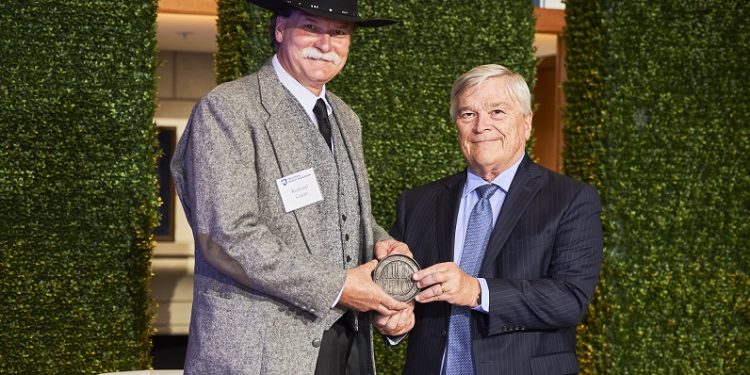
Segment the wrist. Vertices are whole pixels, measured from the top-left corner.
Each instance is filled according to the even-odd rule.
[[[477,291],[475,295],[476,295],[473,307],[476,307],[481,305],[482,299],[482,290],[481,285],[478,279],[476,277],[475,279],[476,281]]]

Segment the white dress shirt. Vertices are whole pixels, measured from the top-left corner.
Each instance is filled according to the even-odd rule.
[[[297,100],[305,110],[313,123],[318,126],[317,119],[312,111],[316,103],[319,98],[323,99],[326,105],[328,115],[332,115],[332,108],[325,97],[326,91],[325,84],[321,90],[320,95],[316,96],[288,73],[281,65],[276,54],[274,54],[272,61],[272,65],[278,78],[282,84]]]

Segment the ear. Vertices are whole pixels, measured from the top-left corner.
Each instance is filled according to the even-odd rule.
[[[525,139],[528,141],[530,137],[532,129],[533,112],[528,114],[524,116],[524,121]]]
[[[275,28],[275,38],[277,42],[277,43],[281,44],[283,42],[284,32],[286,28],[287,17],[278,16],[276,17]]]

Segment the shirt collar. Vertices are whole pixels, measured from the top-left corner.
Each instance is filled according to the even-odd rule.
[[[328,114],[330,115],[332,111],[330,105],[325,97],[326,91],[325,84],[322,88],[319,97],[313,94],[286,71],[280,63],[276,54],[273,55],[272,62],[273,68],[280,82],[298,101],[303,107],[311,118],[315,118],[312,110],[319,98],[322,98],[326,104]]]
[[[499,174],[492,182],[492,184],[496,185],[506,193],[508,192],[512,181],[522,160],[526,154],[522,154],[520,158],[512,165],[504,171]],[[467,178],[462,195],[462,199],[479,187],[487,184],[487,182],[467,168]]]

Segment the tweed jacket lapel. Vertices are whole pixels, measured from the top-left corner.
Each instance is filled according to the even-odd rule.
[[[259,71],[258,76],[260,88],[260,102],[269,115],[265,125],[274,148],[276,158],[282,177],[311,167],[309,162],[311,159],[310,151],[306,144],[306,140],[299,124],[304,124],[310,121],[300,104],[281,84],[278,80],[271,64],[267,62]]]
[[[311,121],[299,102],[282,86],[278,79],[272,65],[269,61],[259,69],[258,74],[261,104],[266,110],[269,116],[265,124],[273,149],[281,177],[313,167],[311,163],[313,159],[306,135],[299,124],[305,124]],[[293,211],[306,242],[309,247],[313,248],[322,243],[323,232],[320,221],[322,205],[312,204]],[[313,253],[320,253],[324,249],[315,249]],[[269,163],[274,161],[259,161]]]
[[[536,165],[525,155],[518,169],[505,198],[501,211],[490,238],[483,260],[479,275],[485,274],[493,265],[498,254],[505,243],[516,224],[528,205],[537,194],[541,186],[541,175],[536,168]]]

